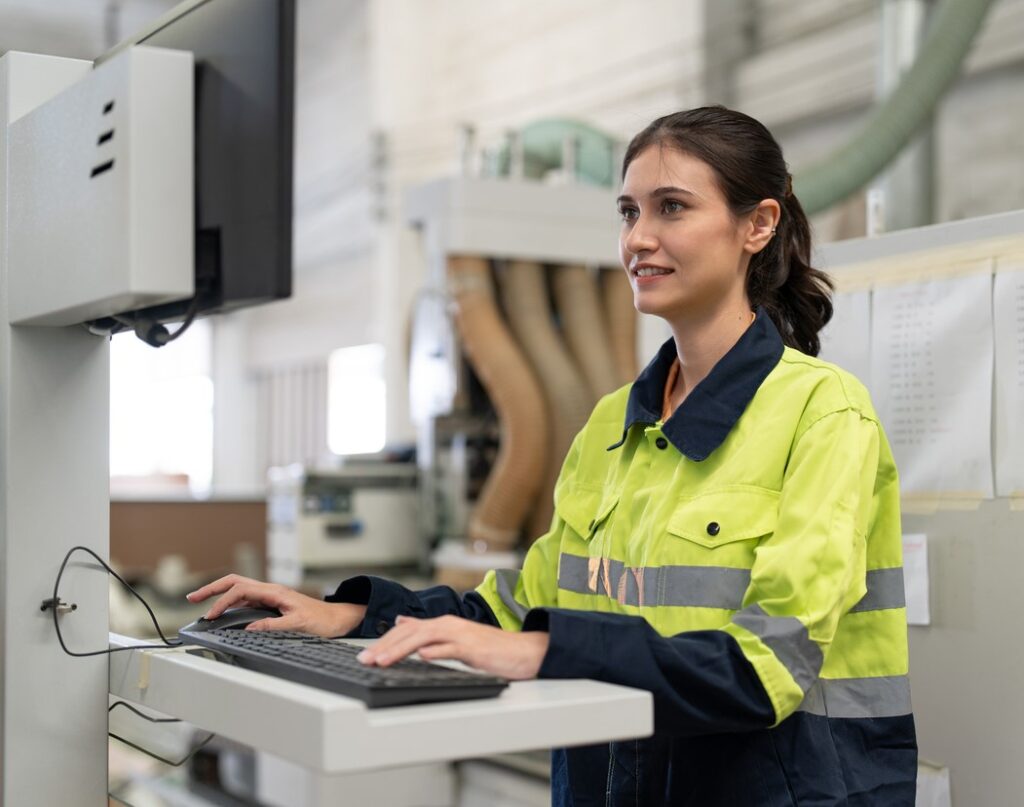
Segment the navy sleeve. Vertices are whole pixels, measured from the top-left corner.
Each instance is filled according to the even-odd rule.
[[[694,736],[768,728],[775,723],[775,710],[755,671],[732,636],[720,630],[700,630],[663,638],[641,617],[583,611],[544,608],[529,611],[522,629],[548,631],[551,641],[537,677],[544,678],[587,678],[648,690],[653,694],[656,732],[679,736]]]
[[[395,582],[372,576],[358,576],[342,582],[334,593],[325,597],[326,602],[362,604],[368,606],[362,624],[349,634],[349,638],[377,638],[393,626],[397,616],[406,615],[421,618],[428,618],[446,615],[453,615],[490,625],[498,626],[498,621],[484,599],[475,590],[461,596],[448,586],[437,586],[419,591],[413,591]]]

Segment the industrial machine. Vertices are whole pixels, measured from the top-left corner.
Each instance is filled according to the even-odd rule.
[[[298,464],[270,469],[268,476],[267,541],[268,551],[268,575],[273,582],[300,587],[310,574],[415,565],[424,558],[420,540],[418,470],[413,463],[383,463],[361,463],[330,470],[310,469]]]

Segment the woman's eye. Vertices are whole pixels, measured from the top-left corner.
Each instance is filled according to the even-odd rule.
[[[619,214],[624,221],[633,221],[637,217],[638,213],[637,209],[632,207],[619,207]]]
[[[664,200],[662,207],[662,211],[667,214],[676,214],[682,212],[686,209],[686,205],[678,201],[672,200]]]

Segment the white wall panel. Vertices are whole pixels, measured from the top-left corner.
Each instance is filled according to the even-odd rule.
[[[295,240],[294,259],[296,272],[358,252],[372,250],[371,133],[373,124],[371,111],[368,12],[366,0],[303,0],[297,4],[295,151],[294,176]]]
[[[875,56],[878,39],[876,14],[867,13],[777,47],[755,54],[739,66],[736,75],[736,94],[738,107],[770,126],[785,125],[798,121],[846,111],[865,104],[873,97],[875,77]]]
[[[936,143],[937,183],[939,190],[936,214],[940,222],[1024,208],[1024,62],[990,74],[981,79],[963,82],[943,104],[938,119],[939,136]]]
[[[392,140],[399,172],[405,160],[415,161],[419,177],[451,169],[458,141],[458,125],[466,121],[477,125],[482,143],[498,143],[504,130],[545,116],[578,117],[626,138],[656,115],[698,103],[702,50],[700,3],[656,0],[639,4],[622,0],[545,2],[526,0],[481,3],[470,0],[415,4],[400,0],[382,0],[374,5],[375,28],[391,34],[378,60],[383,72],[400,84],[405,103],[389,103],[379,121]],[[397,49],[405,60],[395,58],[391,46],[414,31],[417,42]]]
[[[785,47],[794,40],[831,27],[873,11],[877,8],[879,0],[791,0],[754,0],[755,27],[758,49],[764,51],[778,46]]]
[[[982,30],[966,62],[966,73],[970,75],[986,70],[1013,64],[1020,64],[1024,59],[1024,0],[998,0],[990,10]]]

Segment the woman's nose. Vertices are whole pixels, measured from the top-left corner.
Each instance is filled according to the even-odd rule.
[[[623,244],[627,251],[635,255],[656,250],[657,240],[653,231],[642,218],[638,218],[631,228],[624,234]]]

